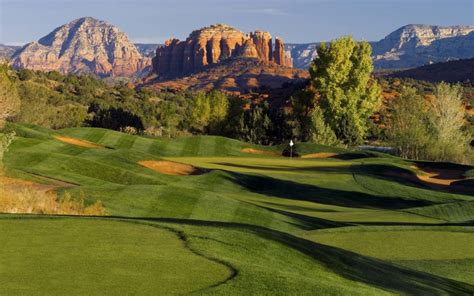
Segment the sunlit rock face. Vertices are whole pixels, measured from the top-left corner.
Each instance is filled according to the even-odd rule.
[[[230,26],[222,24],[217,24],[197,30],[191,33],[185,41],[181,41],[177,39],[171,39],[166,41],[165,45],[157,49],[156,55],[153,59],[153,69],[159,76],[170,77],[194,73],[205,69],[210,65],[218,64],[230,58],[241,57],[254,58],[266,63],[271,63],[286,67],[292,67],[292,62],[291,58],[287,57],[282,49],[284,45],[282,40],[278,38],[275,39],[275,48],[273,48],[272,37],[268,32],[258,31],[246,34]]]

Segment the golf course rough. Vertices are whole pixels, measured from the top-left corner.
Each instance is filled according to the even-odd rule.
[[[474,245],[473,225],[474,213],[472,190],[465,186],[429,185],[415,176],[421,172],[414,167],[415,163],[375,152],[350,151],[306,143],[296,145],[299,155],[318,155],[314,158],[288,158],[280,155],[285,146],[264,147],[221,137],[204,136],[169,139],[139,137],[103,129],[79,128],[54,131],[29,125],[10,125],[19,135],[4,158],[8,177],[40,183],[74,184],[54,189],[60,192],[68,191],[73,197],[85,195],[87,205],[101,200],[110,216],[93,218],[8,215],[0,215],[0,239],[7,242],[0,246],[0,282],[0,294],[53,295],[66,291],[70,294],[102,295],[107,294],[189,294],[234,295],[251,294],[284,295],[381,295],[385,294],[432,295],[471,295],[474,290],[474,255],[469,247]],[[178,164],[190,169],[186,172],[167,174],[142,165],[143,161],[175,168]],[[86,147],[56,140],[57,135],[86,142],[103,148]],[[463,177],[469,180],[473,167],[465,167]],[[259,154],[242,152],[245,148],[268,152]],[[197,175],[195,169],[206,173]]]

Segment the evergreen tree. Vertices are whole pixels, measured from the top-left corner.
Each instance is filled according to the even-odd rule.
[[[333,130],[326,124],[323,113],[319,106],[315,105],[310,115],[311,122],[310,129],[310,134],[309,141],[319,144],[326,145],[335,145],[339,143],[335,134]]]
[[[250,142],[258,144],[269,144],[269,137],[268,135],[271,129],[272,123],[270,118],[268,115],[269,106],[267,102],[262,103],[261,105],[253,104],[250,109],[245,112],[241,118],[239,125],[240,125],[240,139]]]

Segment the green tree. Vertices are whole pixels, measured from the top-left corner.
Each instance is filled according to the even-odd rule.
[[[436,86],[434,94],[434,99],[430,100],[428,117],[430,126],[430,134],[432,137],[432,142],[428,149],[429,156],[433,160],[438,160],[459,162],[463,162],[465,157],[470,151],[469,143],[471,139],[465,129],[465,112],[462,100],[462,94],[463,88],[459,85],[450,85],[446,83],[441,83]]]
[[[9,75],[10,68],[6,65],[0,65],[0,129],[4,126],[6,119],[12,116],[17,113],[20,107],[20,102],[16,86],[12,80]]]
[[[215,134],[221,134],[225,126],[224,123],[227,118],[229,111],[229,100],[226,94],[222,92],[218,91],[213,91],[208,94],[210,109],[209,125],[209,129],[210,133]]]
[[[211,116],[211,109],[209,100],[205,93],[198,93],[194,98],[194,100],[191,111],[191,127],[198,131],[203,132],[209,124]]]
[[[347,143],[358,143],[362,141],[368,129],[369,118],[380,104],[381,100],[381,91],[376,81],[371,78],[373,67],[371,57],[371,46],[366,42],[355,42],[352,37],[343,37],[331,42],[330,48],[323,43],[318,49],[318,57],[311,63],[310,70],[312,85],[315,89],[327,123],[340,139]]]
[[[400,96],[392,101],[390,108],[392,112],[391,116],[387,117],[387,136],[390,143],[398,150],[400,155],[405,158],[418,159],[426,158],[426,150],[430,143],[429,128],[429,124],[426,105],[423,97],[417,93],[416,89],[408,87],[402,88]]]
[[[326,124],[323,112],[319,106],[315,105],[313,109],[310,114],[310,120],[311,122],[310,126],[309,141],[320,144],[325,145],[333,145],[340,144],[333,130]]]
[[[311,137],[311,113],[313,108],[315,104],[315,96],[314,92],[310,89],[304,89],[296,92],[291,98],[293,110],[293,116],[297,123],[297,127],[295,131],[296,134],[294,135],[302,141],[309,141]]]
[[[268,134],[271,130],[272,125],[272,121],[268,115],[269,107],[268,102],[265,101],[263,104],[252,104],[249,110],[242,114],[239,124],[240,135],[240,139],[250,142],[258,144],[269,144],[270,136],[269,138]]]

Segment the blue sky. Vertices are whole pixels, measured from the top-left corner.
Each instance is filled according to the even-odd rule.
[[[158,43],[172,37],[184,39],[192,30],[215,23],[227,23],[245,32],[261,29],[269,31],[275,36],[280,36],[287,42],[298,42],[327,41],[343,35],[351,35],[357,38],[371,41],[380,39],[392,31],[406,24],[453,25],[457,24],[470,25],[474,24],[474,0],[219,0],[43,0],[0,0],[0,43],[9,44],[23,44],[40,38],[59,26],[72,20],[84,16],[90,16],[110,22],[126,32],[132,41],[146,43]]]

